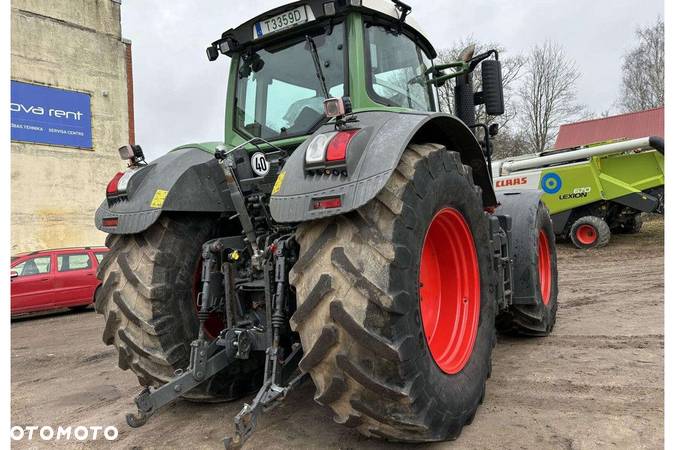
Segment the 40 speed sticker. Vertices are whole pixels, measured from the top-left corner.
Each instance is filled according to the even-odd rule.
[[[548,173],[542,177],[541,182],[541,187],[544,192],[548,194],[554,194],[560,191],[562,187],[562,181],[559,175],[555,173]]]
[[[266,176],[268,174],[270,167],[268,162],[264,153],[260,152],[255,152],[251,157],[251,164],[252,168],[256,175],[260,177]]]

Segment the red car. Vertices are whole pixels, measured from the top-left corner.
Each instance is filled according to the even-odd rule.
[[[101,247],[80,247],[63,249],[45,250],[20,254],[12,257],[11,266],[11,314],[16,315],[25,313],[64,308],[83,308],[92,304],[95,290],[101,284],[96,276],[98,265],[109,248]]]

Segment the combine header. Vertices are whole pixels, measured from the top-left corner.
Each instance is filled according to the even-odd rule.
[[[664,197],[664,140],[658,137],[646,137],[638,139],[614,142],[573,149],[551,151],[496,161],[492,164],[495,191],[500,192],[515,190],[542,190],[542,198],[550,210],[555,234],[559,237],[569,238],[577,248],[601,247],[608,243],[611,233],[638,233],[642,224],[642,213],[663,213]]]

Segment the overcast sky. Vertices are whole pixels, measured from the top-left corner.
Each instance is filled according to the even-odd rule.
[[[210,64],[205,57],[205,47],[219,37],[222,32],[274,7],[289,2],[281,0],[201,0],[197,2],[156,0],[124,0],[122,6],[122,29],[124,37],[132,40],[135,102],[136,138],[150,160],[160,156],[176,146],[188,142],[219,141],[223,139],[224,109],[229,59],[222,57]],[[509,0],[435,1],[407,0],[413,8],[413,15],[436,48],[440,49],[470,35],[482,42],[499,42],[511,53],[525,53],[534,45],[549,39],[558,42],[576,62],[582,74],[578,84],[579,100],[595,113],[613,109],[619,94],[621,75],[621,56],[633,45],[635,29],[639,26],[651,25],[663,11],[663,0]]]

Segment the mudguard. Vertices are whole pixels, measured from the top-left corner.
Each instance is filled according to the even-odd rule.
[[[131,234],[143,231],[155,222],[164,211],[177,211],[201,213],[234,211],[227,189],[223,173],[213,155],[197,147],[186,147],[170,152],[136,171],[129,181],[126,196],[104,200],[95,214],[95,224],[99,230],[112,234]],[[114,226],[109,225],[116,222]]]
[[[385,185],[396,167],[406,147],[411,143],[437,143],[459,152],[463,163],[473,168],[474,182],[482,188],[484,206],[489,207],[497,204],[486,162],[480,145],[471,131],[456,117],[442,113],[370,111],[358,113],[358,122],[353,126],[362,130],[351,140],[347,154],[347,176],[341,175],[307,174],[304,165],[305,151],[312,137],[299,146],[288,159],[277,181],[270,203],[271,216],[278,222],[300,222],[347,213],[364,205],[374,198]],[[341,207],[328,209],[313,209],[313,199],[338,196],[341,200]],[[326,124],[313,135],[334,131],[334,124]]]
[[[513,280],[512,285],[512,304],[536,304],[538,270],[532,270],[531,261],[532,243],[536,241],[538,230],[536,226],[537,214],[541,198],[541,192],[536,190],[525,190],[517,191],[497,191],[497,198],[499,205],[494,214],[502,216],[510,216],[512,220],[511,235],[511,247]]]

